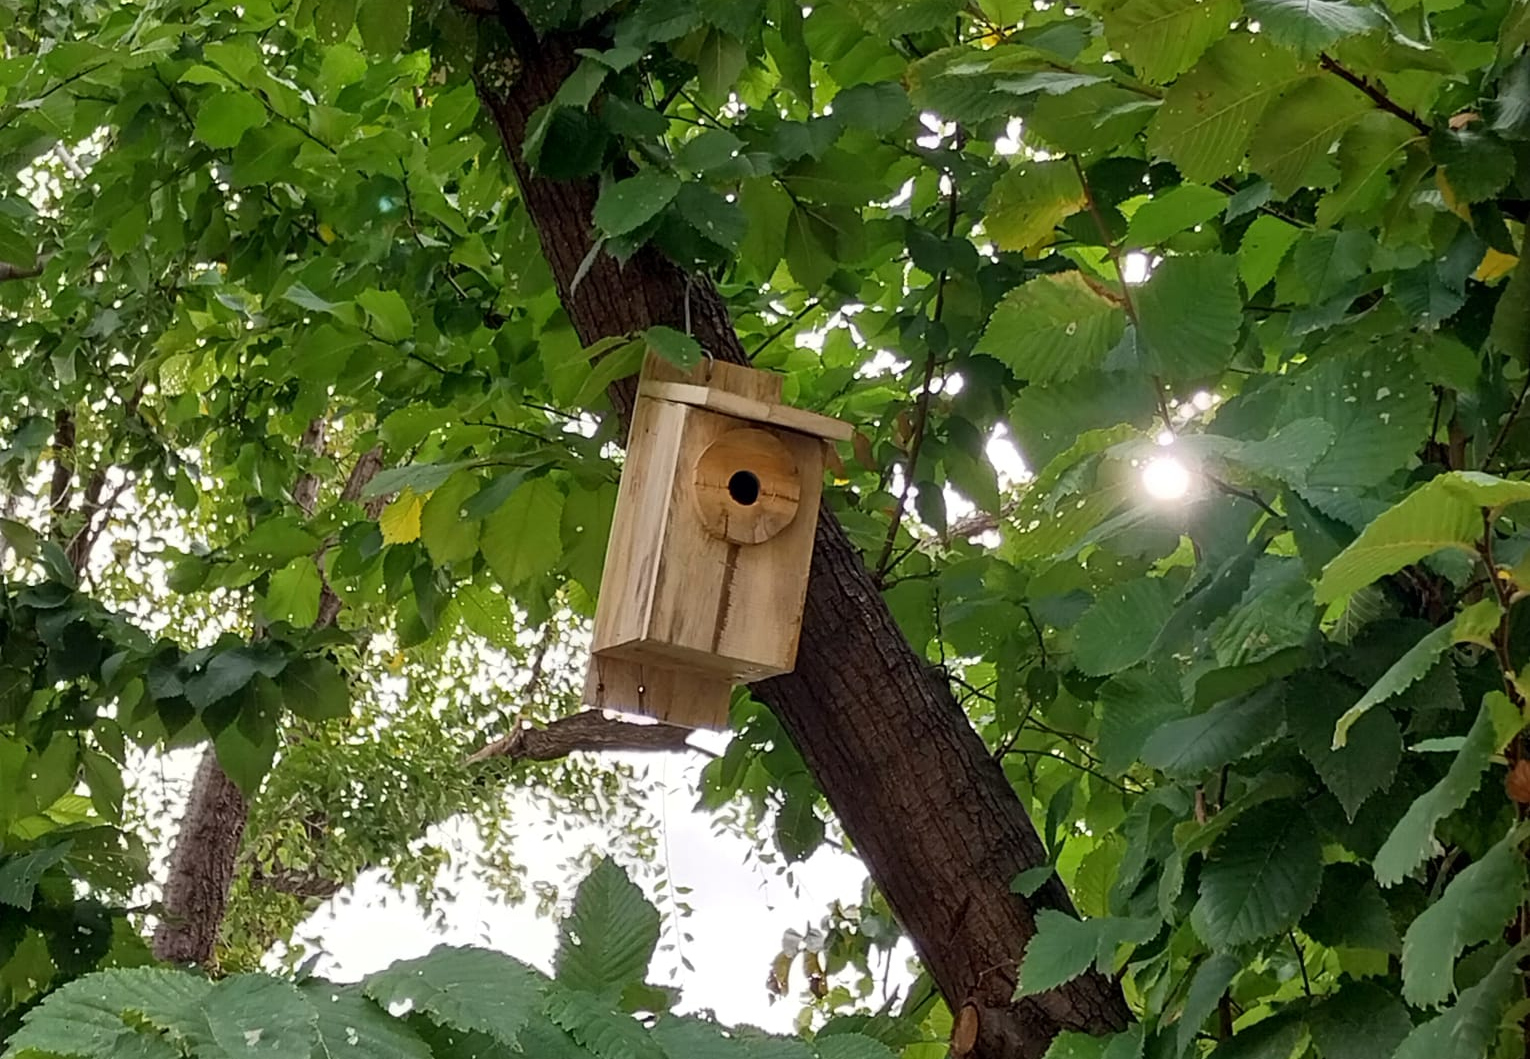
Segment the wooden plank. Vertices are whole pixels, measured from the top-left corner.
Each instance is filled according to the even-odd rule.
[[[718,730],[727,729],[732,683],[726,679],[684,670],[633,662],[604,655],[595,655],[587,672],[583,701],[586,706],[649,717],[678,726]]]
[[[781,399],[783,379],[779,374],[721,361],[703,360],[690,370],[681,369],[651,352],[646,356],[641,379],[664,383],[693,384],[730,392],[746,398],[779,405]]]
[[[763,401],[711,386],[644,379],[640,385],[639,394],[658,400],[707,409],[738,418],[766,424],[798,433],[831,440],[848,441],[854,430],[848,423],[817,413],[787,405]]]

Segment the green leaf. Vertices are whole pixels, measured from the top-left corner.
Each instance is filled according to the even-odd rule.
[[[263,125],[267,122],[267,109],[256,97],[246,92],[235,90],[219,90],[198,109],[195,126],[195,137],[213,148],[232,148],[238,145],[248,131]]]
[[[1462,622],[1462,628],[1469,629],[1477,625],[1487,611],[1491,611],[1492,624],[1496,625],[1499,611],[1496,601],[1485,599],[1467,608],[1473,616],[1462,615],[1425,635],[1400,658],[1369,688],[1361,699],[1338,719],[1333,730],[1332,744],[1335,749],[1345,747],[1350,729],[1372,707],[1401,693],[1428,674],[1442,655],[1458,638],[1458,622]]]
[[[1518,993],[1521,979],[1516,965],[1530,946],[1523,942],[1508,951],[1478,983],[1463,992],[1457,1004],[1442,1014],[1414,1029],[1396,1050],[1394,1059],[1482,1059],[1496,1040],[1504,1010]]]
[[[1430,138],[1430,151],[1454,197],[1458,202],[1473,203],[1488,200],[1505,188],[1515,173],[1515,161],[1512,149],[1494,134],[1469,126],[1459,130],[1447,128],[1436,129]]]
[[[1328,564],[1314,592],[1319,604],[1336,600],[1443,549],[1456,549],[1475,556],[1474,546],[1484,530],[1480,507],[1471,502],[1470,485],[1464,485],[1462,476],[1476,472],[1456,472],[1435,478],[1373,520],[1353,543]]]
[[[1296,274],[1301,278],[1313,300],[1319,302],[1326,301],[1338,294],[1350,283],[1364,274],[1370,263],[1375,246],[1368,232],[1352,229],[1339,232],[1317,232],[1306,235],[1298,244],[1292,260]]]
[[[817,1059],[895,1059],[896,1053],[885,1043],[860,1033],[843,1032],[839,1033],[821,1033],[814,1042]]]
[[[1367,866],[1359,863],[1337,862],[1326,866],[1318,901],[1300,923],[1303,932],[1325,946],[1369,949],[1394,955],[1400,952],[1400,943],[1390,910]]]
[[[699,364],[703,354],[702,346],[691,336],[677,329],[662,325],[657,325],[647,329],[644,333],[644,339],[650,349],[657,353],[668,362],[683,370],[688,370]]]
[[[1141,754],[1142,762],[1173,776],[1190,776],[1218,768],[1242,757],[1276,737],[1284,721],[1283,688],[1277,683],[1259,689],[1248,695],[1225,702],[1197,715],[1164,725],[1150,737]]]
[[[1106,38],[1123,54],[1142,78],[1153,83],[1167,83],[1193,65],[1214,42],[1227,35],[1230,26],[1240,13],[1240,5],[1232,0],[1127,0],[1104,15]]]
[[[833,273],[836,263],[834,253],[835,233],[828,224],[808,209],[797,206],[786,216],[784,247],[784,256],[793,278],[809,292],[816,292]]]
[[[1130,667],[1143,659],[1157,638],[1159,630],[1173,612],[1174,587],[1161,578],[1139,578],[1103,592],[1079,620],[1074,632],[1074,664],[1081,672],[1095,676],[1108,675]]]
[[[287,621],[296,628],[308,628],[317,620],[322,580],[317,565],[312,558],[305,556],[294,560],[272,574],[265,598],[265,611],[270,619]]]
[[[1043,383],[1069,379],[1086,369],[1098,367],[1119,341],[1125,326],[1125,315],[1117,304],[1100,295],[1076,270],[1041,276],[1010,290],[995,310],[975,349],[1007,364],[1020,378]]]
[[[1125,240],[1128,246],[1149,247],[1161,244],[1173,236],[1207,222],[1224,212],[1228,199],[1225,193],[1197,184],[1181,184],[1145,202],[1132,214]],[[1195,4],[1200,7],[1209,5]]]
[[[1375,11],[1338,0],[1246,0],[1245,11],[1250,18],[1259,21],[1262,33],[1267,34],[1271,40],[1309,58],[1345,38],[1365,33],[1383,26],[1383,18]]]
[[[311,556],[319,549],[321,542],[317,537],[303,529],[295,518],[278,518],[258,523],[247,536],[229,549],[234,557],[265,559],[273,568],[283,566],[299,556]]]
[[[703,95],[713,100],[725,101],[747,63],[747,53],[742,43],[729,34],[713,28],[702,43],[697,59],[698,77]]]
[[[327,1059],[432,1059],[432,1050],[400,1019],[394,1018],[367,998],[358,985],[339,985],[321,980],[310,980],[299,987],[317,1013],[317,1029],[323,1056]]]
[[[287,657],[268,643],[236,647],[220,651],[211,658],[200,672],[185,682],[185,695],[194,707],[200,709],[239,692],[258,674],[273,678],[281,674],[288,662]]]
[[[350,716],[350,694],[346,678],[334,664],[324,659],[312,657],[300,657],[290,661],[278,679],[278,685],[282,690],[285,706],[297,716],[316,722]]]
[[[79,978],[54,990],[24,1016],[23,1025],[8,1037],[6,1059],[28,1054],[99,1057],[131,1056],[140,1059],[175,1059],[183,1052],[167,1043],[157,1050],[142,1043],[151,1037],[138,1028],[144,1024],[162,1029],[188,1029],[186,1015],[214,988],[211,982],[201,976],[153,967],[102,971]]]
[[[585,993],[555,986],[549,994],[545,1008],[545,1014],[597,1059],[667,1059],[663,1050],[652,1039],[642,1025],[627,1014],[613,1010],[597,998]]]
[[[1323,197],[1318,206],[1316,217],[1320,226],[1333,226],[1348,218],[1379,209],[1392,189],[1391,170],[1406,157],[1405,147],[1414,138],[1414,129],[1382,111],[1365,116],[1346,133],[1338,149],[1339,179],[1333,191]]]
[[[1208,956],[1197,969],[1191,983],[1178,1024],[1176,1041],[1179,1055],[1183,1056],[1193,1048],[1196,1038],[1208,1018],[1216,1011],[1223,996],[1242,965],[1240,960],[1229,954],[1215,953]]]
[[[603,857],[580,885],[570,914],[560,922],[560,940],[556,960],[556,977],[559,984],[616,1002],[627,985],[642,982],[660,935],[660,914],[622,868],[608,857]]]
[[[804,38],[804,19],[801,6],[796,0],[774,0],[771,4],[771,21],[778,30],[778,34],[769,33],[765,34],[766,46],[780,73],[783,86],[793,93],[809,110],[813,110],[813,95],[811,79],[811,56]]]
[[[1348,686],[1322,677],[1299,674],[1290,683],[1287,695],[1286,716],[1301,751],[1342,806],[1352,821],[1367,798],[1391,785],[1403,752],[1402,735],[1395,720],[1387,711],[1375,711],[1361,720],[1350,743],[1334,747],[1335,726],[1353,695]]]
[[[506,589],[514,590],[535,575],[547,572],[555,566],[562,552],[559,529],[563,495],[552,480],[544,476],[532,479],[519,486],[499,509],[485,519],[480,547],[491,570]]]
[[[257,1055],[274,1059],[309,1059],[318,1042],[318,1016],[308,998],[292,984],[263,974],[240,974],[219,981],[201,1003],[212,1042],[228,1056]]]
[[[1093,965],[1102,973],[1111,974],[1117,949],[1124,944],[1144,944],[1157,935],[1161,925],[1153,920],[1109,917],[1085,920],[1051,909],[1040,909],[1036,915],[1036,933],[1026,944],[1015,994],[1017,998],[1051,990],[1081,975]]]
[[[268,679],[251,685],[239,704],[238,718],[217,731],[213,740],[219,766],[247,799],[254,798],[271,767],[278,747],[278,721],[282,701],[273,684]]]
[[[1308,815],[1290,802],[1264,804],[1243,815],[1215,845],[1201,873],[1200,896],[1190,917],[1197,935],[1214,949],[1224,950],[1288,930],[1296,924],[1316,900],[1322,876],[1321,841]]]
[[[398,963],[365,979],[364,993],[384,1009],[406,1003],[442,1024],[461,1030],[487,1034],[506,1046],[514,1046],[523,1027],[542,1007],[548,981],[538,972],[506,955],[475,947],[455,948],[438,945],[428,956]]]
[[[1007,170],[994,185],[989,194],[984,221],[985,230],[1000,249],[1017,251],[1027,249],[1048,240],[1057,225],[1085,206],[1087,200],[1081,183],[1070,162],[1065,161],[1022,162]]]
[[[395,291],[371,288],[358,294],[355,300],[368,313],[373,331],[386,342],[399,342],[413,336],[415,325],[412,315],[401,295]]]
[[[478,551],[481,523],[465,515],[465,505],[480,489],[481,481],[475,472],[464,470],[454,475],[431,493],[420,511],[420,539],[435,564],[445,566],[471,558]]]
[[[1243,321],[1243,305],[1232,262],[1220,255],[1172,256],[1157,266],[1148,282],[1134,292],[1140,336],[1146,344],[1154,372],[1175,379],[1194,378],[1219,372],[1230,361]]]
[[[1287,198],[1304,185],[1329,186],[1337,180],[1328,157],[1330,149],[1348,127],[1370,111],[1372,104],[1366,97],[1338,79],[1315,77],[1283,94],[1278,105],[1269,109],[1259,124],[1250,148],[1249,166],[1272,183],[1277,195]]]
[[[397,0],[359,0],[356,22],[363,44],[375,56],[392,57],[403,50],[409,34],[411,5]]]
[[[1186,179],[1205,184],[1213,182],[1238,168],[1253,138],[1258,120],[1277,97],[1309,75],[1295,57],[1258,36],[1237,34],[1217,42],[1193,69],[1173,83],[1149,130],[1149,147],[1157,155],[1175,163]]]
[[[1374,876],[1383,886],[1390,887],[1400,882],[1431,855],[1435,847],[1435,829],[1441,820],[1464,805],[1477,788],[1480,777],[1487,767],[1495,744],[1492,709],[1487,699],[1502,692],[1492,692],[1486,697],[1465,741],[1446,774],[1434,787],[1414,801],[1387,838],[1373,860]]]
[[[674,156],[677,164],[693,172],[702,173],[727,165],[744,149],[744,142],[732,133],[724,129],[707,128],[679,146]]]
[[[16,854],[0,859],[0,902],[30,912],[37,883],[47,870],[62,861],[70,853],[71,845],[66,843],[23,854]]]
[[[844,120],[848,127],[868,130],[879,135],[887,135],[898,129],[911,113],[909,98],[902,85],[892,81],[884,81],[873,84],[856,84],[843,89],[833,99],[834,115]]]
[[[1498,937],[1522,904],[1526,893],[1526,867],[1520,847],[1525,835],[1517,828],[1451,880],[1440,899],[1420,913],[1404,935],[1402,951],[1403,996],[1413,1007],[1437,1007],[1455,994],[1454,966],[1456,958],[1468,947]]]
[[[1103,768],[1113,776],[1122,775],[1138,760],[1144,745],[1160,726],[1183,719],[1190,708],[1184,699],[1177,676],[1165,668],[1137,667],[1118,674],[1099,688],[1098,695],[1101,717],[1096,747]]]
[[[647,169],[628,179],[605,185],[602,189],[594,209],[593,218],[598,229],[607,237],[621,236],[637,230],[657,216],[662,209],[674,199],[680,188],[680,181],[673,176],[655,169]]]

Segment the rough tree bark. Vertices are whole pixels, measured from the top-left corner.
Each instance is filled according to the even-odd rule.
[[[1131,1019],[1118,985],[1092,972],[1048,994],[1012,1002],[1018,958],[1035,929],[1035,909],[1075,910],[1055,876],[1027,902],[1009,891],[1016,874],[1046,861],[1045,848],[1008,782],[948,689],[904,640],[858,552],[826,507],[819,522],[796,672],[754,685],[754,693],[773,710],[794,741],[954,1012],[962,1012],[962,1047],[982,1059],[1041,1056],[1062,1029],[1102,1033],[1125,1029]],[[531,116],[552,97],[579,60],[574,47],[600,43],[555,36],[536,40],[522,15],[506,2],[496,11],[518,55],[491,57],[479,78],[480,97],[493,114],[566,310],[584,344],[662,324],[683,328],[688,313],[695,338],[716,358],[748,363],[721,296],[704,277],[689,277],[656,252],[645,249],[623,266],[602,252],[586,267],[593,243],[591,214],[598,190],[593,181],[552,182],[530,174],[522,150]],[[631,409],[634,379],[613,386],[611,397],[624,418]],[[464,8],[489,17],[492,0],[461,0]]]

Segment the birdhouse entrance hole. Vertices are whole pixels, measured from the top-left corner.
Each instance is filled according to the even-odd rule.
[[[741,505],[746,506],[756,503],[760,494],[760,484],[758,476],[748,470],[742,470],[734,473],[730,478],[728,484],[728,492],[735,502]]]

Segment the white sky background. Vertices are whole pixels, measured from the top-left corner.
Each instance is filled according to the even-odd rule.
[[[725,1024],[745,1023],[788,1033],[802,1005],[804,985],[799,962],[793,969],[790,995],[773,1000],[764,983],[785,931],[816,926],[835,899],[858,905],[866,873],[859,859],[827,846],[790,872],[795,887],[775,867],[750,858],[751,843],[735,834],[713,834],[708,814],[695,810],[700,769],[706,760],[699,754],[657,754],[627,759],[639,765],[645,760],[661,791],[649,806],[662,823],[660,855],[667,853],[672,884],[692,890],[683,898],[695,911],[683,919],[667,918],[660,949],[650,969],[650,982],[681,987],[683,1011],[712,1010]],[[298,932],[298,938],[323,951],[314,973],[338,980],[354,980],[398,960],[419,957],[440,943],[481,945],[503,951],[550,972],[556,944],[556,921],[536,915],[534,898],[512,907],[468,873],[454,874],[458,898],[447,914],[447,930],[439,933],[414,901],[389,888],[378,872],[369,872],[357,885],[325,903]],[[591,845],[601,846],[601,828],[588,825],[567,833],[539,813],[522,793],[507,796],[527,802],[527,811],[515,816],[516,856],[528,868],[528,879],[565,880],[565,863]],[[432,836],[446,841],[461,866],[478,848],[473,828],[460,824],[438,829]],[[889,988],[907,990],[909,946],[903,942],[893,960]],[[677,927],[693,937],[675,950]],[[678,959],[682,953],[695,969],[685,970]],[[561,896],[572,899],[572,878]],[[673,908],[661,898],[661,911]]]

